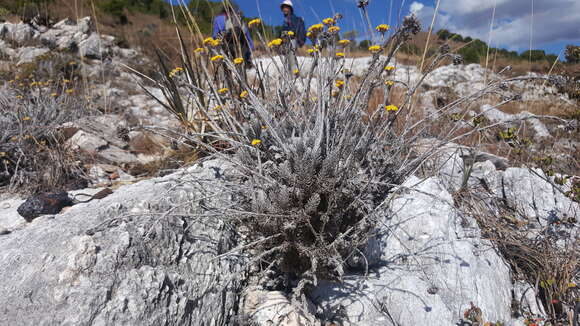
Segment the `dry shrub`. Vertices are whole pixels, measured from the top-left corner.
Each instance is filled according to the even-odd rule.
[[[292,54],[287,47],[289,35],[277,43],[270,43],[268,70],[260,65],[255,76],[249,76],[245,70],[224,52],[222,47],[209,41],[203,52],[183,52],[180,67],[172,69],[161,59],[160,79],[155,80],[169,102],[158,101],[181,121],[186,131],[162,130],[169,138],[189,144],[207,155],[227,161],[238,175],[227,180],[228,201],[221,206],[205,207],[207,216],[219,217],[236,226],[247,243],[233,254],[250,253],[260,270],[272,273],[284,288],[292,287],[298,296],[321,279],[340,280],[345,273],[348,259],[355,258],[364,261],[361,252],[382,214],[388,193],[447,143],[461,140],[497,126],[476,124],[461,125],[440,122],[450,113],[491,93],[501,92],[510,79],[500,79],[466,97],[455,99],[433,112],[425,112],[417,106],[417,94],[425,77],[448,58],[460,63],[460,57],[452,55],[445,46],[424,66],[424,76],[415,84],[409,85],[399,82],[394,86],[384,82],[393,78],[391,69],[384,69],[392,63],[397,50],[421,28],[416,17],[408,16],[400,27],[386,34],[372,56],[367,70],[360,79],[351,76],[343,60],[334,54],[340,49],[328,26],[314,33],[312,39],[318,46],[308,66],[299,67],[300,76],[284,64]],[[435,138],[431,146],[419,152],[414,150],[421,139],[426,137]],[[203,39],[202,35],[194,35],[200,45]],[[207,196],[213,195],[206,189]]]
[[[75,97],[64,94],[52,94],[50,90],[40,86],[34,86],[26,92],[20,89],[15,89],[5,86],[0,91],[0,187],[6,188],[10,191],[33,193],[58,189],[79,187],[83,185],[82,170],[79,166],[77,159],[63,144],[58,128],[64,123],[75,120],[88,113],[84,104]]]
[[[510,266],[513,272],[513,278],[531,285],[535,294],[548,316],[548,320],[555,325],[559,322],[566,322],[569,318],[569,312],[573,311],[576,301],[580,294],[580,288],[577,284],[580,280],[580,254],[578,250],[580,239],[577,229],[577,221],[575,216],[558,216],[556,212],[552,212],[548,219],[547,225],[541,226],[520,211],[508,206],[502,199],[489,196],[484,184],[465,189],[455,195],[456,204],[468,216],[473,216],[477,221],[482,231],[482,236],[490,241]],[[524,306],[518,305],[521,310],[519,314],[529,318],[534,317],[530,311],[526,311]]]

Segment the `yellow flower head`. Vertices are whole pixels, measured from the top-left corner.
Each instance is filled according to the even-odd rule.
[[[339,41],[338,44],[344,46],[348,46],[351,42],[351,41],[347,39],[343,39]]]
[[[260,144],[261,144],[261,140],[257,139],[253,139],[251,143],[252,146],[256,146]]]
[[[196,53],[202,53],[206,50],[204,48],[200,47],[198,48],[197,48],[193,51]]]
[[[287,34],[287,35],[291,37],[295,35],[296,34],[292,31],[288,31]]]
[[[221,94],[225,94],[230,90],[227,88],[222,88],[218,90],[218,93]]]
[[[294,69],[292,73],[296,76],[300,74],[300,70],[298,69]]]
[[[308,49],[308,53],[312,55],[314,55],[317,51],[318,53],[319,49],[318,46],[315,46],[315,47]]]
[[[19,95],[17,95],[16,98],[19,99],[23,99],[23,96]]]
[[[169,77],[173,78],[175,76],[179,73],[183,71],[183,68],[179,67],[174,68],[169,74]]]
[[[390,26],[386,24],[381,24],[377,26],[376,29],[379,32],[384,33],[390,29]]]
[[[207,37],[209,38],[206,38],[203,42],[204,45],[211,45],[215,40],[211,37]]]
[[[340,27],[336,26],[331,26],[333,27],[329,27],[328,32],[334,34],[339,32],[340,31]]]
[[[219,105],[216,106],[212,109],[216,111],[221,109],[222,107]]]
[[[318,32],[322,31],[324,28],[325,27],[321,24],[317,24],[313,25],[308,28],[308,32],[312,32],[310,33],[315,34]]]
[[[338,88],[342,88],[344,86],[345,82],[342,80],[336,80],[335,82],[335,86]]]
[[[264,125],[262,126],[261,127],[262,130],[267,130],[268,128],[268,127]]]
[[[51,93],[52,98],[53,97],[57,97],[58,95],[58,93]]]
[[[385,110],[388,111],[397,111],[400,109],[397,106],[393,105],[387,105],[389,106],[385,106]]]
[[[27,121],[31,120],[31,117],[27,116],[26,116],[22,118],[23,121]]]
[[[213,40],[211,44],[212,47],[217,47],[221,44],[221,40],[217,39],[215,40]]]
[[[393,86],[395,84],[394,81],[388,80],[386,82],[385,80],[385,85],[389,86]]]
[[[234,64],[239,65],[243,63],[244,61],[244,59],[242,58],[236,58],[233,60]]]
[[[63,85],[64,84],[70,83],[70,80],[66,79],[63,79],[62,83],[63,81]]]
[[[65,91],[67,94],[71,94],[74,93],[74,90],[72,89],[68,89]]]
[[[371,52],[376,53],[380,51],[381,51],[381,47],[378,45],[373,45],[368,48],[368,50]]]
[[[306,33],[306,37],[309,38],[311,38],[315,35],[313,33],[309,31],[309,32]]]
[[[224,59],[223,55],[215,55],[217,56],[213,56],[210,60],[213,62],[218,62]]]
[[[268,47],[272,48],[275,47],[280,46],[282,44],[283,40],[279,38],[273,40],[268,43]]]
[[[336,54],[335,52],[335,56],[338,58],[343,58],[345,57],[345,53],[341,52],[337,52]]]
[[[334,25],[336,22],[334,18],[330,18],[331,17],[324,19],[323,22],[325,25]]]
[[[386,71],[391,71],[395,70],[395,67],[391,65],[387,66],[385,68]]]
[[[249,93],[246,91],[244,91],[239,95],[241,99],[244,99],[248,97]]]
[[[251,28],[256,25],[260,25],[261,23],[261,19],[257,18],[252,20],[248,23],[248,27]]]

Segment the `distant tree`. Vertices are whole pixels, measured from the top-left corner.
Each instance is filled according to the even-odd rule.
[[[466,43],[468,43],[472,41],[473,39],[469,36],[466,37],[462,40]]]
[[[567,62],[570,63],[580,63],[580,46],[571,45],[567,45],[566,47],[565,56]]]
[[[459,34],[452,34],[449,38],[454,41],[459,42],[464,42],[464,41],[463,37]]]
[[[371,45],[372,44],[370,40],[364,40],[360,42],[358,46],[359,48],[359,49],[363,50],[367,50]]]
[[[480,61],[480,54],[477,50],[477,49],[468,45],[460,49],[458,52],[462,56],[465,63],[479,63]]]
[[[523,60],[540,61],[546,60],[546,55],[544,50],[525,50],[520,56]]]
[[[558,61],[558,56],[554,54],[549,54],[545,56],[545,59],[551,64],[553,64],[557,59]]]
[[[442,40],[447,40],[453,35],[452,33],[445,29],[442,29],[437,32],[437,34],[439,39]]]

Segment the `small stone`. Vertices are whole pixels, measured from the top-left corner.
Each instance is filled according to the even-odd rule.
[[[73,202],[66,192],[60,192],[62,193],[42,194],[33,196],[27,199],[23,204],[18,207],[17,212],[28,222],[30,222],[36,218],[43,215],[56,214],[60,213],[63,208],[67,206],[72,206]]]

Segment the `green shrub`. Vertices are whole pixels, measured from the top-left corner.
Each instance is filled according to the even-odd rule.
[[[580,63],[580,46],[568,45],[566,47],[565,57],[567,62],[570,63]]]

